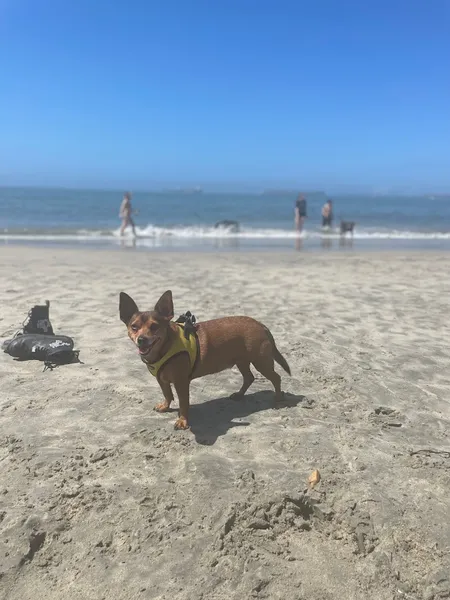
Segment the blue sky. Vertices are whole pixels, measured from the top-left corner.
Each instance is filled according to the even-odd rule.
[[[293,186],[326,189],[349,186],[424,188],[433,191],[450,189],[450,4],[447,0],[407,1],[324,0],[320,2],[249,0],[122,1],[86,0],[0,0],[0,184],[149,187],[156,183],[173,184]]]

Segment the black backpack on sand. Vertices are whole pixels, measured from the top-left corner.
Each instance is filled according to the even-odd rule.
[[[2,346],[4,351],[19,361],[32,360],[44,361],[44,371],[48,368],[52,369],[57,366],[76,362],[80,362],[78,356],[80,352],[74,350],[74,343],[73,339],[67,336],[59,335],[55,335],[49,319],[49,301],[43,306],[35,306],[28,312],[28,318],[23,325],[23,331],[17,332],[13,339],[5,341]]]

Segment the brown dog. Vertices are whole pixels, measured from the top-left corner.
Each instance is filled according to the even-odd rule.
[[[290,369],[286,361],[278,350],[271,333],[264,325],[249,317],[227,317],[199,323],[191,333],[180,324],[172,322],[174,311],[171,291],[166,291],[157,302],[153,311],[141,312],[132,298],[125,293],[120,293],[119,317],[127,326],[129,338],[137,345],[141,358],[151,373],[156,376],[164,396],[164,401],[156,406],[155,410],[162,412],[168,411],[171,403],[174,399],[171,387],[173,383],[179,399],[179,416],[175,423],[175,429],[188,429],[189,389],[191,380],[231,368],[236,365],[243,376],[243,383],[240,390],[232,396],[243,396],[255,379],[250,369],[250,363],[274,385],[277,401],[282,400],[281,379],[274,369],[274,359],[290,375]]]

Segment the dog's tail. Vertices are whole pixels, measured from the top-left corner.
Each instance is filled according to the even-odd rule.
[[[275,341],[269,329],[265,325],[264,327],[265,331],[270,342],[272,346],[274,360],[291,376],[291,371],[289,366],[286,360],[281,354],[276,346]]]

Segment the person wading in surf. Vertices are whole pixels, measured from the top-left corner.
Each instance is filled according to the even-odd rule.
[[[295,210],[295,224],[297,232],[301,233],[303,229],[304,223],[305,218],[307,217],[307,213],[306,200],[302,194],[299,194],[296,201]]]
[[[333,220],[333,215],[332,200],[328,200],[324,205],[322,208],[322,227],[324,228],[331,229]]]
[[[119,215],[122,220],[122,225],[120,231],[120,236],[123,236],[126,228],[129,224],[132,228],[133,234],[136,237],[135,225],[131,215],[134,211],[132,210],[131,201],[131,195],[128,191],[127,193],[125,193],[121,204],[120,209]]]

